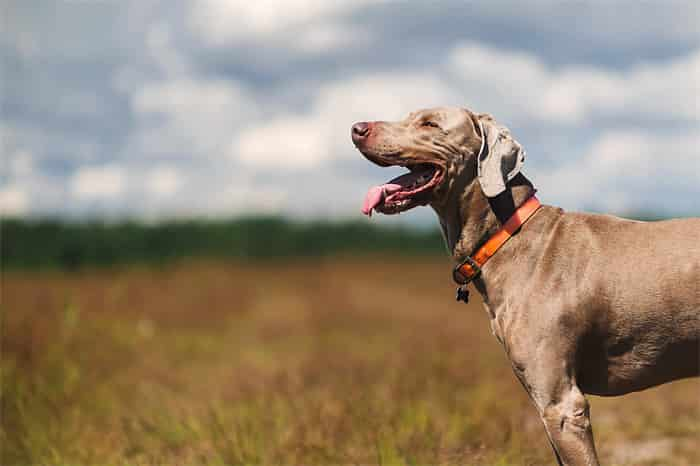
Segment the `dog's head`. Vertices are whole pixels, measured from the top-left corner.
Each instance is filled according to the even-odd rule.
[[[405,166],[410,172],[383,184],[369,189],[362,211],[369,216],[373,209],[385,214],[399,213],[420,205],[431,204],[438,207],[447,202],[454,190],[469,185],[477,176],[482,189],[487,196],[493,197],[505,190],[506,183],[518,173],[524,159],[522,147],[511,137],[508,128],[498,125],[489,114],[478,114],[462,108],[432,108],[411,113],[404,120],[395,122],[376,121],[372,122],[360,122],[353,125],[351,131],[353,142],[366,158],[381,166]]]

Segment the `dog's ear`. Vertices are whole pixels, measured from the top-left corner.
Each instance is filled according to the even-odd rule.
[[[520,171],[525,159],[525,152],[520,144],[513,139],[508,128],[497,124],[490,115],[483,114],[478,116],[478,124],[482,139],[481,149],[478,155],[477,168],[478,178],[483,191],[487,197],[494,197],[505,191],[507,182],[517,175]]]

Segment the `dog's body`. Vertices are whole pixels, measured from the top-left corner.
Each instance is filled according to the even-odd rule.
[[[700,219],[639,222],[602,215],[567,213],[555,207],[543,206],[485,265],[474,283],[483,297],[493,333],[503,345],[519,380],[529,393],[541,417],[560,465],[598,465],[585,393],[607,396],[620,395],[700,373]],[[380,200],[367,201],[372,208],[389,213],[429,202],[438,214],[447,244],[456,262],[461,262],[501,226],[493,207],[492,198],[505,196],[517,207],[535,193],[532,185],[519,171],[523,159],[521,148],[504,128],[497,126],[491,117],[459,109],[434,109],[416,113],[400,123],[373,122],[360,138],[354,130],[353,139],[365,156],[382,165],[400,164],[411,167],[414,172],[425,172],[424,165],[435,164],[427,197],[410,176],[410,187],[399,187],[409,182],[398,178],[384,190]],[[492,156],[500,173],[486,173]],[[487,138],[489,147],[487,155],[482,154]]]

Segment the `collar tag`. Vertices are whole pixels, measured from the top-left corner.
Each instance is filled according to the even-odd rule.
[[[469,300],[469,291],[467,287],[467,285],[463,285],[457,288],[456,297],[456,301],[461,301],[467,304]]]

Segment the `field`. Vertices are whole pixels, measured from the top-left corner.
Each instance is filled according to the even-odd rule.
[[[186,261],[177,265],[71,272],[9,272],[2,279],[2,464],[86,465],[91,464],[222,464],[333,465],[397,464],[528,465],[553,464],[553,458],[533,406],[512,374],[502,349],[490,334],[486,315],[474,292],[469,306],[454,302],[447,259],[336,258],[247,264]],[[694,378],[621,398],[591,398],[593,425],[602,462],[607,465],[700,465],[700,382]]]

